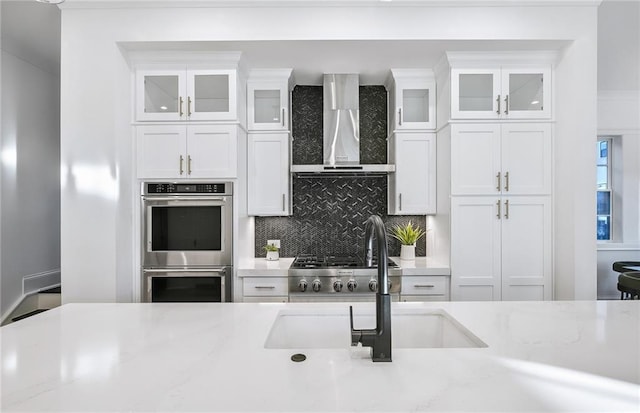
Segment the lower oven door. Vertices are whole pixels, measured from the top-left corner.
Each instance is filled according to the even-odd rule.
[[[144,269],[145,295],[142,301],[149,302],[226,302],[228,278],[231,273],[231,267],[222,267],[220,268],[194,269]]]

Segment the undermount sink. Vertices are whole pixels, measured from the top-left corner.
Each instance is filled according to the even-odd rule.
[[[326,349],[341,348],[348,349],[350,345],[350,326],[348,308],[343,312],[327,312],[296,310],[283,310],[278,313],[263,347],[271,349]],[[404,312],[392,312],[392,348],[405,348],[477,348],[488,347],[485,343],[443,310],[415,310]],[[359,314],[354,308],[354,328],[375,328],[375,314]]]

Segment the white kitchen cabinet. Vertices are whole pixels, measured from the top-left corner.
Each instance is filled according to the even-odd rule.
[[[137,121],[172,121],[197,120],[220,121],[225,120],[232,121],[238,119],[238,103],[237,98],[238,78],[236,69],[195,69],[173,65],[174,69],[149,69],[136,71],[136,100],[135,109]]]
[[[137,178],[237,178],[237,140],[238,136],[237,125],[186,125],[175,124],[171,125],[147,125],[137,126]]]
[[[290,205],[289,142],[289,133],[250,133],[248,145],[248,214],[256,216],[281,216],[290,215],[291,211]]]
[[[246,277],[242,277],[243,293],[243,302],[288,302],[288,278],[286,275],[279,277],[268,277],[264,276]]]
[[[393,215],[415,215],[434,214],[436,210],[436,137],[435,133],[419,132],[396,132],[390,139],[389,148],[390,162],[395,164],[395,172],[388,174],[388,214]]]
[[[247,84],[247,108],[248,128],[250,131],[261,130],[274,130],[289,131],[290,114],[289,93],[291,89],[291,69],[256,69],[251,72]]]
[[[396,130],[434,130],[436,126],[436,86],[433,71],[429,69],[391,69],[391,75],[387,81],[386,86],[389,92],[389,119],[390,133]]]
[[[400,301],[448,301],[450,297],[449,290],[449,276],[444,276],[408,275],[402,275],[402,288]]]
[[[469,196],[467,197],[452,197],[451,226],[451,299],[458,301],[521,300],[552,300],[552,233],[551,202],[549,196]]]
[[[502,66],[488,66],[484,68],[462,68],[452,67],[451,72],[451,119],[547,119],[551,117],[551,65],[516,66],[504,65]]]
[[[552,138],[551,125],[547,123],[464,123],[466,124],[451,124],[451,195],[481,195],[498,194],[521,195],[550,195],[552,190]]]

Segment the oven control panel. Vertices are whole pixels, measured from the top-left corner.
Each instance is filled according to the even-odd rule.
[[[173,182],[169,183],[159,182],[155,182],[151,183],[143,183],[143,195],[159,194],[194,195],[206,194],[229,195],[232,193],[232,183],[227,182],[223,183],[210,183],[206,182],[190,183],[180,183]]]

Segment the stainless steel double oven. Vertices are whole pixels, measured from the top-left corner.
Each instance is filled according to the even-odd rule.
[[[233,258],[233,186],[231,182],[199,182],[195,183],[171,182],[143,182],[142,187],[142,273],[144,290],[142,300],[148,302],[230,302]]]

